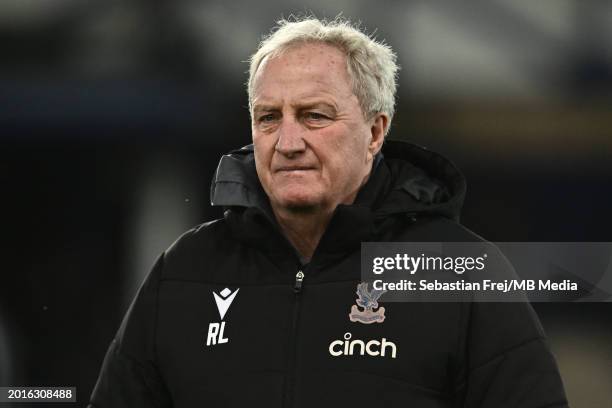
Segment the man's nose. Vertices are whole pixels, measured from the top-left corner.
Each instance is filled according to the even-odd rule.
[[[275,148],[276,151],[286,156],[291,157],[306,150],[306,144],[304,140],[304,132],[305,130],[295,118],[289,117],[285,117],[282,121],[278,130],[278,139]]]

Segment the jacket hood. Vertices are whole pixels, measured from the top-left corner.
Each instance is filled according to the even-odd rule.
[[[465,178],[452,162],[437,153],[407,142],[386,140],[383,146],[382,152],[377,155],[372,173],[368,181],[360,191],[353,206],[368,206],[376,219],[384,218],[395,214],[422,215],[438,215],[457,220],[464,200],[466,189]],[[212,206],[255,208],[271,216],[270,204],[256,174],[253,145],[249,145],[222,156],[212,181],[210,196]]]

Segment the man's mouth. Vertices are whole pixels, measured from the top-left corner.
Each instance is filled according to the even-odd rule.
[[[314,170],[314,168],[313,167],[303,166],[285,166],[277,169],[276,172],[294,172],[303,171]]]

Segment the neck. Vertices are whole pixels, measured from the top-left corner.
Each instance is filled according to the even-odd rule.
[[[313,255],[335,211],[335,207],[289,208],[278,207],[271,203],[272,210],[277,221],[284,235],[294,247],[305,262],[309,262]],[[360,188],[366,183],[370,173],[368,172],[357,189],[347,196],[340,204],[352,204],[354,201]]]
[[[306,262],[309,262],[333,215],[333,211],[300,211],[277,209],[273,209],[275,217],[286,237]]]

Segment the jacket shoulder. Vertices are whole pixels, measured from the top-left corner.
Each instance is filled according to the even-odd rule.
[[[229,227],[224,219],[217,219],[198,225],[183,233],[164,253],[164,269],[160,277],[162,280],[183,279],[189,280],[194,279],[199,280],[201,277],[198,271],[202,271],[214,261],[231,252],[235,248],[236,242],[233,238]]]
[[[425,242],[486,242],[487,240],[476,233],[472,231],[455,220],[438,215],[423,215],[413,219],[414,220],[409,227],[404,230],[411,235],[411,240]]]

